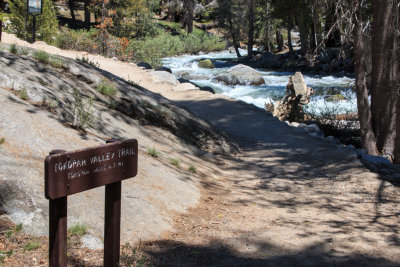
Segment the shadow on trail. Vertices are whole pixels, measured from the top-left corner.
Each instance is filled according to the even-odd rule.
[[[358,251],[360,241],[366,246],[377,246],[378,241],[390,246],[398,246],[400,238],[398,224],[400,197],[399,188],[387,186],[387,182],[371,177],[358,160],[353,151],[311,136],[302,129],[288,126],[263,110],[239,101],[220,99],[208,99],[203,101],[193,100],[182,101],[178,103],[231,137],[239,144],[242,152],[236,156],[227,154],[225,158],[230,164],[224,169],[233,175],[228,178],[231,189],[235,192],[229,201],[231,207],[243,206],[250,207],[254,205],[266,211],[274,209],[280,212],[272,222],[261,218],[256,219],[268,229],[260,232],[269,232],[275,225],[282,231],[290,231],[292,237],[304,240],[302,244],[309,244],[312,237],[318,238],[318,244],[294,253],[278,249],[276,254],[261,260],[259,255],[253,259],[252,253],[246,253],[245,257],[238,256],[224,248],[214,251],[214,247],[192,247],[178,246],[186,252],[181,255],[190,266],[197,256],[204,261],[204,265],[232,266],[305,265],[332,266],[339,264],[344,265],[397,265],[393,262],[360,254],[342,253],[334,249]],[[258,248],[264,247],[267,252],[272,248],[265,237],[260,237],[261,243]],[[334,240],[336,246],[330,248],[334,251],[324,249],[324,240]],[[229,231],[233,233],[241,229],[239,225]],[[191,255],[191,250],[198,251],[197,255]],[[158,256],[162,258],[172,250]],[[213,188],[210,192],[219,192]],[[185,263],[177,261],[177,265]],[[253,235],[259,234],[255,230]]]
[[[156,266],[398,266],[398,263],[383,258],[370,256],[361,254],[354,254],[346,256],[342,256],[333,249],[329,249],[329,240],[324,242],[313,245],[300,250],[295,250],[291,251],[284,248],[278,247],[270,243],[262,243],[248,244],[258,252],[265,255],[261,258],[249,256],[242,255],[235,252],[227,245],[222,242],[213,240],[208,246],[189,246],[183,243],[171,241],[167,240],[144,245],[144,250],[150,257],[150,264]]]

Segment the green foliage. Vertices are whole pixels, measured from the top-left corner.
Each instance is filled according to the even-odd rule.
[[[50,61],[49,63],[52,67],[57,68],[61,68],[66,69],[67,67],[66,61],[63,59],[59,57],[53,57],[55,56],[51,57],[50,56]]]
[[[160,152],[155,149],[157,148],[148,148],[147,150],[147,154],[155,158],[158,158],[160,156]]]
[[[6,251],[0,251],[0,263],[3,263],[5,259],[11,257],[14,251],[13,250],[10,250]]]
[[[50,62],[50,55],[47,53],[43,51],[35,51],[32,55],[32,57],[40,62],[45,64],[49,64]]]
[[[9,52],[13,54],[17,54],[18,52],[18,48],[17,50],[16,44],[11,44],[9,50]]]
[[[0,145],[4,144],[5,140],[5,138],[0,138]]]
[[[82,236],[86,234],[88,229],[87,228],[85,225],[77,223],[69,228],[68,231],[71,235],[80,236]]]
[[[204,32],[192,32],[194,33],[175,36],[167,33],[163,33],[153,38],[147,38],[140,40],[135,40],[131,41],[126,51],[132,61],[137,62],[146,62],[155,67],[161,66],[161,58],[186,53],[194,54],[201,51],[205,52],[222,50],[226,48],[226,43],[217,36],[211,35]]]
[[[41,245],[37,242],[35,241],[31,241],[27,243],[26,243],[23,248],[25,252],[26,251],[30,251],[38,249],[40,246]]]
[[[90,98],[85,101],[80,94],[80,93],[76,88],[74,91],[74,102],[73,117],[73,121],[72,126],[79,129],[83,130],[89,127],[90,127],[91,123],[95,120],[93,113],[95,112],[92,109],[93,100]]]
[[[26,100],[30,99],[29,98],[29,94],[28,96],[27,91],[25,87],[20,90],[20,95],[21,99]]]
[[[170,164],[175,165],[173,166],[179,167],[180,165],[180,161],[179,160],[174,158],[170,158]]]
[[[12,231],[8,231],[5,233],[5,237],[7,238],[11,238],[14,234],[14,232]]]
[[[28,16],[27,11],[27,0],[15,0],[13,1],[9,1],[10,9],[10,20],[12,24],[12,28],[15,32],[18,37],[30,41],[32,38],[32,34],[33,20],[32,16]],[[58,22],[52,0],[43,0],[43,13],[36,18],[36,27],[37,39],[42,40],[48,43],[53,43],[53,37],[57,31]]]
[[[120,266],[133,266],[140,267],[145,266],[145,265],[147,261],[147,257],[139,252],[138,249],[128,243],[124,244],[121,249]]]
[[[15,229],[16,232],[21,232],[23,228],[23,224],[21,223],[17,225]]]
[[[62,49],[74,50],[81,51],[85,51],[89,53],[96,54],[102,54],[105,56],[111,57],[118,56],[121,48],[120,41],[118,38],[108,34],[106,41],[106,48],[104,52],[102,49],[102,34],[100,30],[95,28],[91,28],[90,30],[72,30],[65,27],[58,32],[55,38],[54,42],[56,46]]]
[[[195,166],[191,165],[190,166],[188,170],[193,173],[196,173],[197,172],[197,168]]]
[[[91,66],[98,68],[100,67],[100,64],[97,62],[95,62],[89,59],[89,57],[82,56],[81,58],[78,58],[78,56],[75,60],[81,63],[90,65]]]
[[[59,57],[55,56],[51,56],[47,53],[43,51],[35,51],[32,55],[32,57],[42,63],[51,65],[52,67],[59,68],[66,68],[67,66],[66,61],[63,59]]]
[[[102,94],[108,97],[112,98],[116,96],[117,91],[114,85],[115,84],[109,83],[111,82],[102,81],[96,89],[98,91]]]

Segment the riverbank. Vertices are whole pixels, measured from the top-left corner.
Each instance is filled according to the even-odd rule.
[[[300,265],[348,266],[361,265],[394,266],[400,262],[400,235],[397,230],[400,224],[399,213],[400,192],[398,188],[383,177],[366,169],[357,158],[354,150],[310,135],[301,128],[291,127],[279,121],[266,111],[224,95],[210,93],[198,90],[178,90],[182,85],[173,80],[162,79],[161,74],[145,70],[135,65],[77,52],[57,50],[42,43],[35,43],[32,47],[71,58],[85,57],[98,63],[100,68],[143,87],[142,92],[149,90],[169,99],[232,138],[241,148],[236,152],[213,151],[205,156],[214,158],[216,162],[202,165],[207,171],[195,177],[200,194],[196,204],[186,210],[170,213],[173,229],[164,231],[150,241],[140,243],[140,251],[146,255],[149,265],[177,265],[194,266],[227,265],[231,266]],[[161,144],[166,153],[176,153],[191,163],[197,159],[175,150],[177,139],[170,142]],[[146,133],[152,134],[154,143],[160,143],[158,129],[152,128],[144,133],[135,132],[145,139]],[[162,170],[150,163],[143,171],[150,175],[154,169]],[[160,181],[164,181],[170,176],[161,172]],[[11,43],[20,41],[8,36]],[[149,194],[157,195],[150,189]]]

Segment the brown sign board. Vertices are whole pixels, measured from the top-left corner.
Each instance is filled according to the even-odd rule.
[[[137,175],[138,157],[138,142],[134,139],[115,142],[97,147],[62,153],[48,156],[45,160],[45,195],[47,199],[55,199],[84,191],[130,178]]]

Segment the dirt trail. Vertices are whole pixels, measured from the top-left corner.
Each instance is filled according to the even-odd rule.
[[[194,90],[183,92],[175,92],[172,85],[159,83],[146,71],[134,65],[100,57],[89,55],[90,59],[98,62],[102,68],[171,99],[228,134],[240,144],[242,153],[222,156],[221,174],[201,180],[201,203],[187,213],[176,215],[175,230],[164,234],[161,239],[142,244],[142,249],[150,254],[157,265],[189,266],[194,265],[218,266],[321,265],[363,265],[400,266],[400,210],[399,206],[400,196],[398,187],[379,179],[378,175],[370,172],[360,163],[353,151],[310,136],[301,129],[290,127],[274,118],[268,113],[253,106],[221,96]],[[80,57],[83,53],[57,50],[40,43],[28,46],[69,57]],[[6,34],[3,39],[9,43],[21,43]]]

